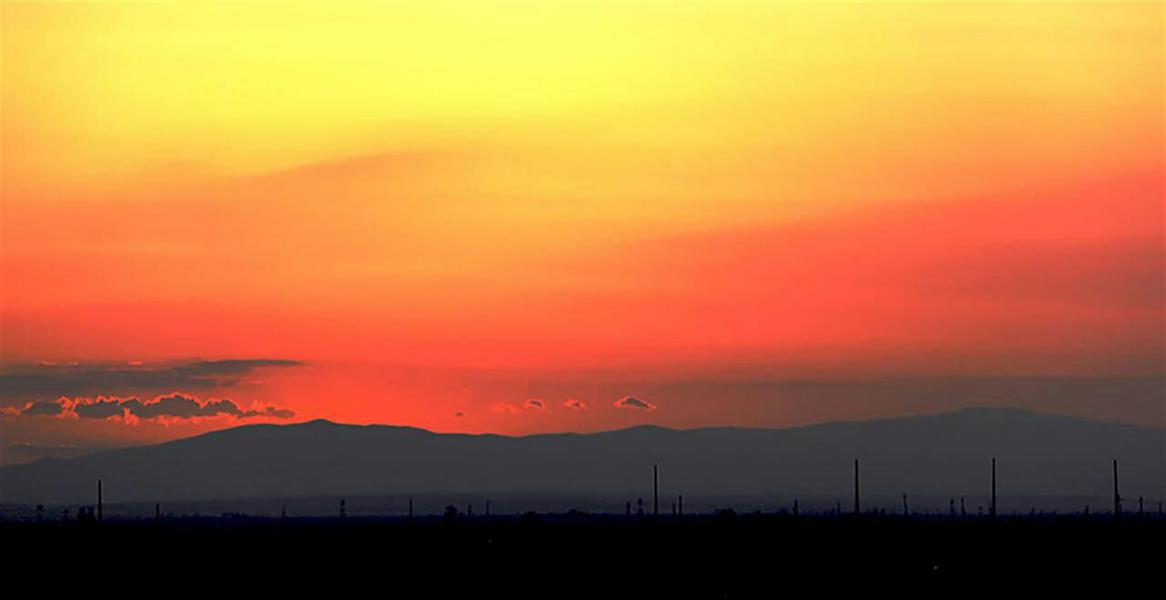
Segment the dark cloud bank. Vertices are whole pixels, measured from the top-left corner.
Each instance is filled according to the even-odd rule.
[[[63,365],[51,364],[21,365],[0,374],[0,399],[7,406],[20,405],[32,399],[65,396],[70,397],[155,391],[162,392],[178,389],[185,390],[206,390],[233,386],[243,382],[246,377],[261,369],[295,367],[304,364],[290,359],[256,359],[202,360],[155,366],[97,365]]]

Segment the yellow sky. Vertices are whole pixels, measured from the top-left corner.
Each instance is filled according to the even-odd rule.
[[[1163,3],[819,3],[703,2],[225,2],[2,3],[2,352],[5,362],[265,357],[318,361],[418,362],[440,368],[617,368],[650,363],[706,373],[744,361],[780,371],[850,372],[877,365],[879,372],[1143,373],[1161,362],[1164,9]],[[343,384],[351,415],[392,418],[395,399],[367,408],[358,383],[346,375]]]

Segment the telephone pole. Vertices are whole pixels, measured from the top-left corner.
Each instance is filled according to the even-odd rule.
[[[1112,467],[1113,471],[1113,499],[1114,507],[1113,509],[1115,518],[1121,515],[1121,498],[1119,490],[1118,467],[1118,461],[1114,458]]]
[[[654,487],[653,504],[653,516],[658,517],[659,508],[658,487],[658,465],[653,465],[653,483]]]
[[[860,495],[859,472],[859,459],[854,459],[854,512],[856,515],[860,514]]]
[[[991,488],[990,511],[990,517],[994,519],[997,515],[997,494],[996,471],[996,459],[994,456],[991,460]]]

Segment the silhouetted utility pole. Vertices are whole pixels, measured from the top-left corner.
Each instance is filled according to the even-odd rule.
[[[956,515],[955,507],[954,498],[949,498],[949,516],[954,518]]]
[[[488,499],[485,503],[485,517],[488,518],[490,517],[490,502]]]
[[[989,511],[991,518],[995,518],[997,514],[997,494],[996,471],[996,459],[994,456],[991,460],[991,495]]]
[[[1138,513],[1139,517],[1143,516],[1144,514],[1144,510],[1143,497],[1139,495],[1138,502]]]
[[[102,522],[103,518],[103,499],[102,480],[98,478],[97,485],[97,522]]]
[[[907,495],[902,493],[903,512],[904,516],[908,515],[909,511],[907,499]]]
[[[960,501],[960,515],[961,517],[965,517],[967,516],[965,504],[965,498],[961,496]]]
[[[797,499],[795,499],[793,503],[793,516],[797,517],[799,514],[799,504]]]
[[[346,500],[342,498],[339,505],[339,516],[344,519],[347,515],[346,506]]]
[[[654,465],[653,468],[653,481],[654,487],[653,510],[653,516],[658,518],[658,506],[659,502],[658,495],[658,466]]]
[[[1122,499],[1119,492],[1118,467],[1118,462],[1115,458],[1113,461],[1113,512],[1115,517],[1119,517],[1121,514],[1121,501]]]
[[[860,514],[860,498],[859,475],[859,459],[854,459],[854,514]]]
[[[683,495],[678,493],[678,499],[677,503],[678,509],[678,515],[683,517]]]

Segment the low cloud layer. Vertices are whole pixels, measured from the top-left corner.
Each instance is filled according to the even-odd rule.
[[[31,404],[20,412],[23,414],[33,416],[54,416],[63,413],[63,407],[59,404],[55,402],[36,402]]]
[[[101,419],[120,418],[130,422],[137,420],[155,421],[186,420],[227,416],[239,419],[260,418],[291,419],[295,414],[293,410],[271,406],[254,406],[245,410],[233,401],[225,398],[202,401],[193,396],[176,393],[144,401],[134,397],[61,398],[54,402],[31,402],[18,412],[22,416],[44,416],[73,417],[84,419]]]

